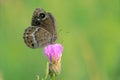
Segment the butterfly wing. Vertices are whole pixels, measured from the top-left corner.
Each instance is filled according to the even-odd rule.
[[[54,43],[56,41],[57,37],[56,24],[54,17],[50,12],[46,12],[44,9],[40,8],[36,8],[34,12],[33,13],[31,24],[33,26],[40,26],[52,34],[52,43]],[[45,15],[46,17],[42,19],[39,17],[41,13]]]
[[[52,42],[55,42],[57,38],[57,35],[56,24],[55,20],[52,14],[48,12],[48,14],[52,22],[52,28],[53,26],[52,30],[53,28],[53,33]]]
[[[37,47],[44,47],[50,44],[51,44],[52,36],[52,34],[43,28],[39,27],[37,31],[36,30],[35,35],[36,41],[37,41],[39,46]]]
[[[53,35],[46,30],[39,26],[40,27],[36,26],[31,26],[26,29],[23,37],[24,41],[28,47],[33,48],[40,48],[45,46],[49,44],[51,44],[52,36]]]
[[[55,43],[55,42],[57,38],[57,34],[55,20],[51,13],[45,11],[41,8],[36,8],[34,12],[32,17],[31,26],[26,29],[23,37],[24,39],[24,41],[28,47],[33,48],[37,48],[47,46],[49,44]]]

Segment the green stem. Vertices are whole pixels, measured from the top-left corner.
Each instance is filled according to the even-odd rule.
[[[55,80],[55,75],[54,73],[51,77],[51,80]]]
[[[37,80],[39,80],[39,75],[35,76],[37,77]]]
[[[53,73],[50,75],[49,72],[49,62],[47,62],[46,67],[46,74],[44,80],[55,80],[56,75]]]
[[[49,65],[49,62],[47,62],[46,67],[46,71],[45,80],[49,79],[48,78],[49,73],[48,75],[49,72],[48,69]]]

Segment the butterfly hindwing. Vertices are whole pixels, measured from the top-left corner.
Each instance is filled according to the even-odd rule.
[[[32,26],[28,27],[25,31],[23,39],[24,37],[24,41],[28,47],[35,48],[43,47],[51,43],[52,37],[52,35],[46,30],[40,27],[36,26]]]

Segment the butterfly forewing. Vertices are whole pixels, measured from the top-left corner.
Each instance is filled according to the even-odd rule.
[[[49,16],[52,22],[53,32],[53,34],[52,41],[55,42],[57,38],[57,35],[56,24],[55,20],[52,14],[50,13],[48,13]]]

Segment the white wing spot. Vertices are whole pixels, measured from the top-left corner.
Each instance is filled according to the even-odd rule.
[[[35,29],[35,31],[30,35],[33,37],[34,47],[37,48],[38,46],[38,44],[35,38],[35,32],[38,31],[39,27]]]

